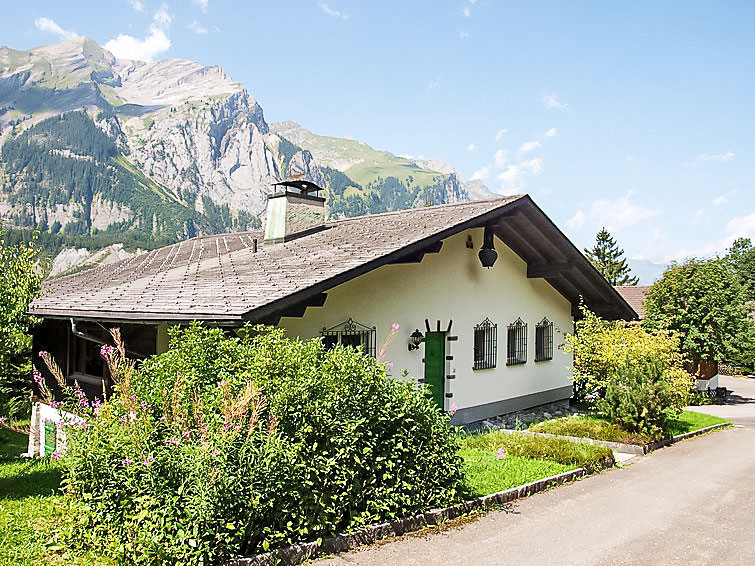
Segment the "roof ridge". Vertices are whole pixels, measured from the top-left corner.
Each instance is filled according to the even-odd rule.
[[[366,218],[370,218],[383,216],[398,215],[424,210],[444,208],[448,208],[456,206],[487,203],[499,201],[508,204],[526,196],[526,193],[518,194],[485,199],[462,201],[453,203],[444,203],[427,206],[390,211],[368,214],[345,218],[336,219],[327,221],[325,225],[330,225],[338,223],[354,221]]]

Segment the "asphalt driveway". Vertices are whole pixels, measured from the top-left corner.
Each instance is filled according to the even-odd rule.
[[[732,404],[695,409],[732,420],[736,427],[679,443],[638,459],[626,468],[613,470],[517,502],[504,511],[491,512],[464,527],[426,536],[409,536],[378,546],[313,562],[317,565],[489,565],[512,564],[553,565],[755,565],[755,379],[723,378],[720,384],[734,391]]]

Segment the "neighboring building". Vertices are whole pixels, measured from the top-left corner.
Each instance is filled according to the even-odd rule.
[[[373,356],[397,322],[401,329],[384,356],[391,375],[401,379],[402,373],[425,380],[442,409],[458,408],[453,422],[464,423],[569,397],[571,356],[563,351],[564,333],[571,332],[581,296],[589,307],[604,318],[636,319],[634,311],[527,195],[407,210],[324,222],[324,199],[287,189],[269,199],[266,235],[254,232],[205,236],[182,242],[113,264],[46,282],[44,295],[33,303],[32,312],[44,319],[35,334],[35,348],[51,351],[67,375],[97,391],[103,388],[104,369],[99,358],[99,344],[107,340],[107,328],[119,325],[131,356],[143,356],[166,350],[168,326],[196,320],[231,329],[247,322],[263,322],[285,328],[290,338],[322,338],[327,346],[337,343],[361,346]],[[311,191],[311,183],[293,182],[287,186]]]
[[[652,286],[615,286],[614,288],[633,309],[638,315],[640,319],[645,319],[644,303],[648,293]]]

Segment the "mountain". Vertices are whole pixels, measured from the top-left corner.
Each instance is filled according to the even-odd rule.
[[[23,51],[0,47],[0,220],[5,226],[23,229],[38,228],[51,236],[43,241],[80,247],[82,237],[91,238],[92,248],[100,249],[123,241],[131,248],[148,248],[200,234],[260,227],[270,185],[285,178],[306,178],[325,188],[331,217],[347,216],[470,199],[470,195],[490,196],[485,187],[463,183],[452,166],[442,162],[413,160],[376,150],[360,141],[315,135],[294,122],[267,123],[260,106],[241,84],[230,79],[221,68],[174,58],[152,63],[118,59],[89,38],[80,37],[64,42]]]
[[[310,153],[325,175],[328,188],[328,202],[331,214],[349,216],[415,207],[423,204],[451,203],[470,199],[454,168],[443,171],[428,165],[384,151],[379,151],[360,141],[316,135],[295,122],[287,121],[271,124],[270,131]]]

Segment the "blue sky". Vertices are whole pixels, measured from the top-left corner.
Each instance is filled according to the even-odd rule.
[[[491,190],[504,194],[527,191],[579,248],[591,245],[598,228],[606,225],[630,257],[660,262],[722,252],[737,236],[755,237],[755,160],[753,134],[755,67],[755,2],[502,2],[490,1],[362,2],[351,0],[259,2],[112,0],[105,2],[14,2],[3,7],[0,43],[20,50],[55,42],[72,34],[86,35],[111,48],[117,56],[147,59],[184,58],[222,67],[258,99],[268,121],[294,120],[318,134],[359,138],[378,149],[419,157],[443,159],[455,166],[463,179],[481,178]]]

